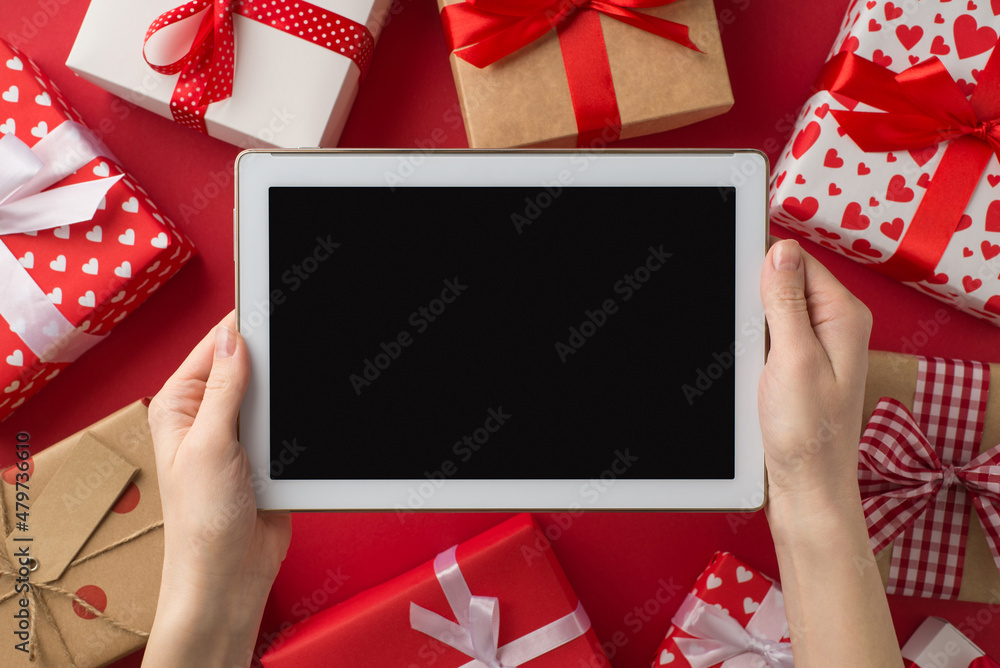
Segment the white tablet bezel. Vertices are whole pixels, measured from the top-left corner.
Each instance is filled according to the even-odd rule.
[[[671,151],[665,150],[557,151],[546,150],[466,151],[304,150],[283,151],[249,150],[237,156],[235,230],[237,321],[254,363],[240,418],[241,440],[251,463],[258,508],[276,510],[385,510],[401,512],[439,510],[753,510],[761,508],[766,498],[766,481],[757,407],[757,386],[765,356],[764,314],[759,289],[759,276],[768,241],[767,188],[769,167],[765,154],[752,150]],[[701,186],[736,188],[736,306],[732,341],[735,351],[735,476],[732,480],[618,479],[612,469],[591,480],[427,480],[271,480],[271,473],[296,453],[287,447],[272,461],[269,440],[269,316],[281,313],[268,284],[268,189],[273,186],[369,186],[382,187],[543,186],[557,182],[567,187],[594,186]],[[677,317],[677,327],[698,327]]]

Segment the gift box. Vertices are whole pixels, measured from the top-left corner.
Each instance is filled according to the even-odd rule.
[[[162,515],[154,455],[145,404],[137,402],[44,450],[26,434],[18,437],[18,451],[31,455],[0,474],[0,495],[6,540],[0,547],[0,624],[5,641],[0,644],[0,665],[91,668],[108,664],[144,646],[155,616],[163,560]]]
[[[0,301],[0,389],[0,419],[4,419],[87,349],[102,340],[112,328],[148,298],[195,253],[192,244],[159,209],[69,105],[49,78],[24,54],[0,40],[0,274],[4,288]]]
[[[929,616],[902,647],[902,655],[905,662],[905,668],[1000,668],[1000,664],[988,657],[954,626],[942,619]]]
[[[1000,54],[993,48],[997,40],[997,5],[985,2],[913,3],[904,10],[897,1],[852,2],[827,61],[774,169],[770,198],[772,220],[852,259],[984,320],[1000,325],[1000,165],[994,152],[1000,147],[1000,100]]]
[[[734,104],[712,0],[685,0],[643,3],[643,9],[630,9],[620,3],[537,0],[512,4],[494,0],[438,0],[469,145],[474,148],[531,147],[603,147],[607,142],[669,130],[726,112]]]
[[[664,639],[652,660],[652,667],[690,668],[694,665],[708,667],[721,666],[727,668],[792,668],[792,654],[781,589],[775,581],[726,552],[717,552],[699,577],[674,616]]]
[[[385,22],[390,0],[320,0],[314,4],[301,0],[245,0],[213,6],[213,0],[196,0],[183,4],[175,0],[92,0],[66,64],[77,74],[132,103],[224,141],[246,148],[335,147],[371,58],[380,29]]]
[[[1000,376],[1000,365],[971,361],[921,357],[870,350],[859,457],[859,484],[872,547],[888,594],[988,602],[1000,596],[1000,397],[995,385]]]
[[[266,668],[326,665],[335,656],[339,664],[355,668],[427,665],[449,668],[506,665],[528,668],[563,668],[567,666],[604,666],[608,664],[581,603],[570,586],[544,535],[528,514],[522,514],[443,552],[424,565],[294,625],[283,642],[270,648],[261,661]]]

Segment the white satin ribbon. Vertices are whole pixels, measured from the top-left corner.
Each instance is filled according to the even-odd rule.
[[[689,593],[672,620],[673,624],[695,638],[675,638],[675,644],[692,668],[707,668],[720,664],[725,668],[794,668],[791,644],[777,641],[786,634],[786,620],[780,587],[773,585],[745,628],[728,614],[720,609]]]
[[[114,159],[111,153],[89,129],[72,121],[66,121],[55,128],[31,148],[11,134],[0,137],[0,235],[37,231],[91,220],[105,195],[124,176],[107,177],[82,183],[45,190],[99,156]],[[58,310],[45,293],[31,278],[12,252],[0,241],[0,281],[5,293],[0,301],[0,314],[30,350],[44,362],[71,362],[105,337],[81,332]]]
[[[456,558],[456,545],[435,557],[434,566],[437,578],[457,620],[457,624],[412,602],[410,606],[410,619],[411,627],[454,648],[473,659],[459,668],[516,668],[586,633],[591,624],[580,602],[574,611],[503,646],[498,647],[499,627],[499,609],[497,597],[472,596]]]

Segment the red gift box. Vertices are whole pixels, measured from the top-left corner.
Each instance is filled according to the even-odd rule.
[[[987,656],[956,628],[943,619],[932,617],[925,620],[902,648],[902,655],[906,663],[906,668],[1000,668],[1000,664]]]
[[[264,668],[326,665],[335,657],[337,664],[354,668],[433,665],[443,668],[487,668],[492,661],[531,668],[601,667],[609,665],[590,623],[543,534],[528,514],[522,514],[442,553],[435,560],[296,624],[283,643],[272,646],[262,658]]]
[[[1,421],[55,377],[63,368],[100,340],[191,258],[195,249],[116,161],[113,155],[68,104],[51,80],[24,54],[0,40],[0,196],[0,273],[3,289],[0,306],[0,415]]]
[[[672,624],[652,661],[652,667],[689,668],[696,666],[722,666],[726,668],[790,668],[793,664],[781,589],[775,581],[726,552],[717,552],[672,619]]]

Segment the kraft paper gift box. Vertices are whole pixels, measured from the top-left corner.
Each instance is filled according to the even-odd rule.
[[[514,3],[540,29],[531,35],[535,40],[482,68],[462,58],[471,50],[481,49],[489,37],[505,38],[516,17],[490,13],[491,3],[480,0],[437,0],[451,51],[450,58],[470,148],[605,146],[608,141],[656,133],[686,125],[727,112],[733,102],[713,0],[678,0],[672,4],[611,15],[599,13],[585,0],[578,9],[570,1]],[[648,23],[646,16],[662,19],[687,27],[689,39],[701,52],[635,25]],[[550,23],[565,13],[566,18],[553,30]]]
[[[996,537],[1000,535],[1000,442],[1000,364],[922,357],[870,350],[859,458],[859,479],[863,503],[877,564],[889,594],[989,602],[1000,598],[1000,572],[997,565]]]
[[[674,616],[668,630],[651,663],[652,667],[689,668],[693,665],[730,668],[790,668],[792,657],[781,589],[775,581],[726,552],[716,552]]]
[[[906,668],[1000,668],[999,664],[989,657],[955,627],[943,619],[929,616],[907,641],[901,650]]]
[[[0,482],[7,534],[0,563],[0,621],[0,664],[7,668],[24,666],[93,668],[111,663],[143,646],[154,619],[163,561],[162,512],[146,406],[138,401],[44,450],[28,438],[27,483],[17,488],[19,470],[16,465],[3,471]],[[38,565],[34,572],[26,569],[29,591],[17,591],[24,557],[17,554],[25,548]]]
[[[995,153],[1000,145],[1000,52],[993,48],[997,40],[997,5],[986,2],[893,2],[889,0],[853,1],[828,59],[805,103],[784,152],[774,166],[770,200],[772,220],[808,238],[970,314],[1000,326],[1000,164]]]
[[[46,75],[26,55],[0,40],[0,187],[0,375],[0,419],[4,419],[91,346],[103,340],[115,326],[157,290],[193,256],[194,247],[119,164],[97,136],[89,130]]]
[[[127,101],[242,148],[336,147],[390,5],[390,0],[319,0],[313,4],[302,0],[233,0],[230,15],[214,17],[209,0],[186,3],[176,0],[92,0],[66,64],[79,75]],[[215,23],[209,33],[219,58],[212,69],[205,60],[188,75],[162,66],[187,54],[203,16]],[[211,102],[203,112],[194,112],[199,97],[188,94],[197,88],[201,73],[205,73],[206,92],[219,100]],[[155,21],[160,29],[144,40]],[[155,71],[144,58],[161,67]]]
[[[605,666],[609,665],[582,606],[566,578],[545,537],[529,515],[521,514],[438,555],[434,560],[294,625],[282,642],[271,647],[261,660],[265,668],[328,665],[334,656],[338,664],[355,668],[388,668],[432,665],[442,668],[465,666],[515,665],[527,668],[564,668],[568,666]],[[473,647],[473,636],[483,641],[479,651]]]

